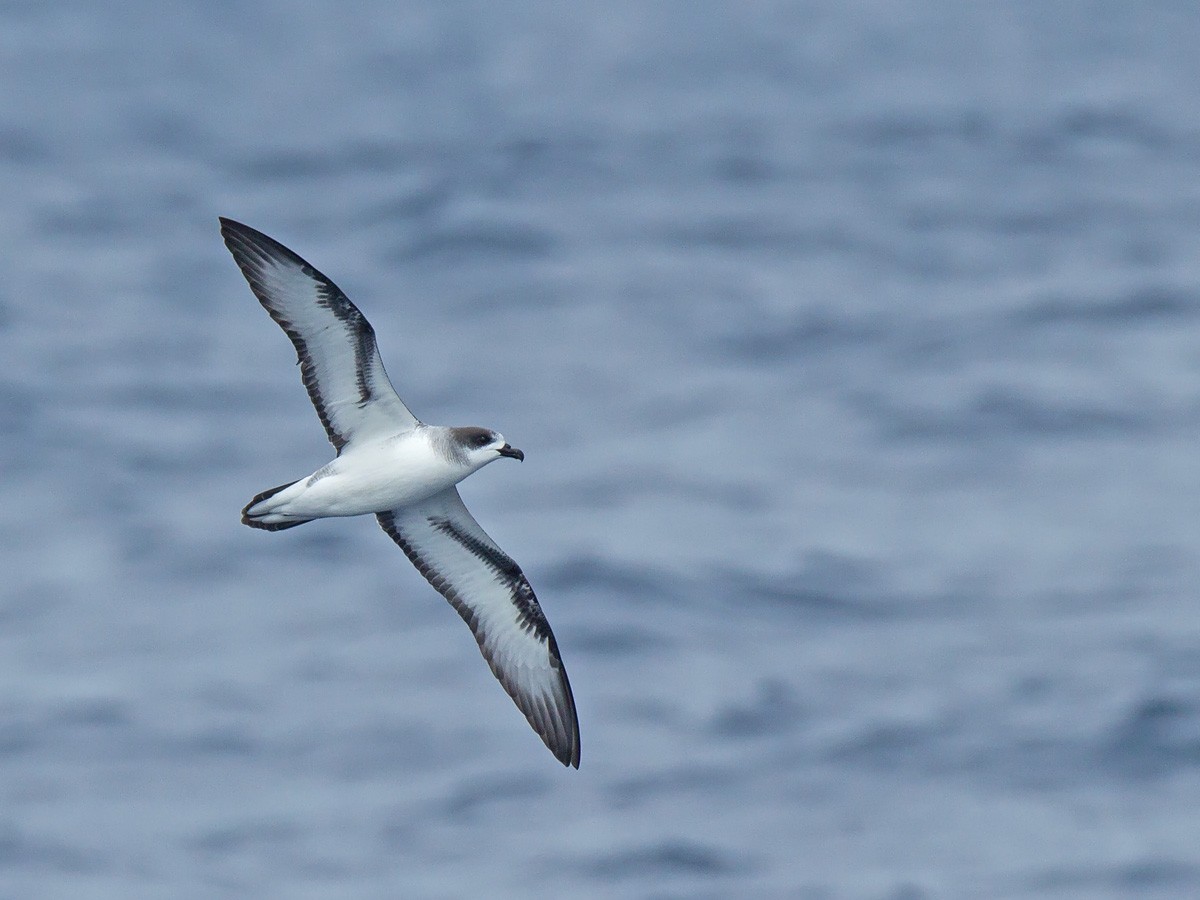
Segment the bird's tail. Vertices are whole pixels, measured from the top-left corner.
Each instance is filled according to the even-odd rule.
[[[294,481],[268,489],[256,495],[242,510],[241,522],[251,527],[271,531],[283,530],[304,524],[313,520],[309,518],[290,518],[269,509],[254,509],[265,501],[298,482]]]

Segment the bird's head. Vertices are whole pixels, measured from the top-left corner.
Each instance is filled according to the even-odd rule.
[[[475,469],[502,457],[508,457],[523,461],[524,455],[522,451],[513,447],[496,431],[472,426],[453,428],[451,432],[455,443],[455,448],[464,460]]]

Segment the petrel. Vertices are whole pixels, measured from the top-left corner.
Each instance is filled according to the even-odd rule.
[[[473,472],[502,457],[524,460],[524,454],[491,428],[426,425],[415,417],[393,389],[380,358],[373,329],[361,312],[331,280],[285,246],[249,226],[221,217],[221,236],[258,300],[294,344],[305,387],[337,455],[307,477],[258,493],[241,512],[244,525],[276,532],[320,518],[372,514],[430,584],[448,600],[470,628],[490,669],[560,763],[578,768],[580,756],[579,728],[572,692],[553,633],[530,584],[518,564],[491,539],[465,507],[455,486]]]

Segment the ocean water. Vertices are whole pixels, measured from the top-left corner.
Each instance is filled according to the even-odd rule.
[[[0,4],[0,422],[0,898],[650,897],[659,898],[1180,898],[1200,895],[1200,15],[1192,3],[703,2],[517,3],[13,2]],[[236,217],[286,242],[337,281],[372,320],[391,376],[415,413],[430,422],[495,426],[528,456],[475,474],[462,492],[483,525],[525,568],[553,625],[575,690],[584,745],[578,773],[558,766],[491,678],[466,628],[370,520],[325,521],[275,535],[241,527],[237,512],[257,490],[309,473],[332,454],[301,387],[289,343],[258,306],[218,238],[217,215]]]

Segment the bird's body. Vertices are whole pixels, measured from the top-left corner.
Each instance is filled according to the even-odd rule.
[[[450,450],[452,429],[421,424],[407,431],[345,447],[340,455],[305,478],[299,480],[246,509],[247,524],[289,524],[299,520],[372,514],[418,503],[456,484],[484,464],[472,465],[455,458]]]
[[[470,627],[489,666],[535,730],[562,764],[579,767],[579,733],[574,701],[553,633],[523,572],[488,536],[461,502],[456,485],[479,468],[501,457],[525,458],[498,433],[487,428],[434,426],[421,423],[397,396],[385,372],[370,324],[335,284],[286,247],[246,225],[222,218],[222,236],[256,296],[295,345],[305,386],[337,455],[306,478],[261,492],[242,510],[243,523],[269,532],[288,529],[319,518],[373,514],[422,575],[449,601]]]

